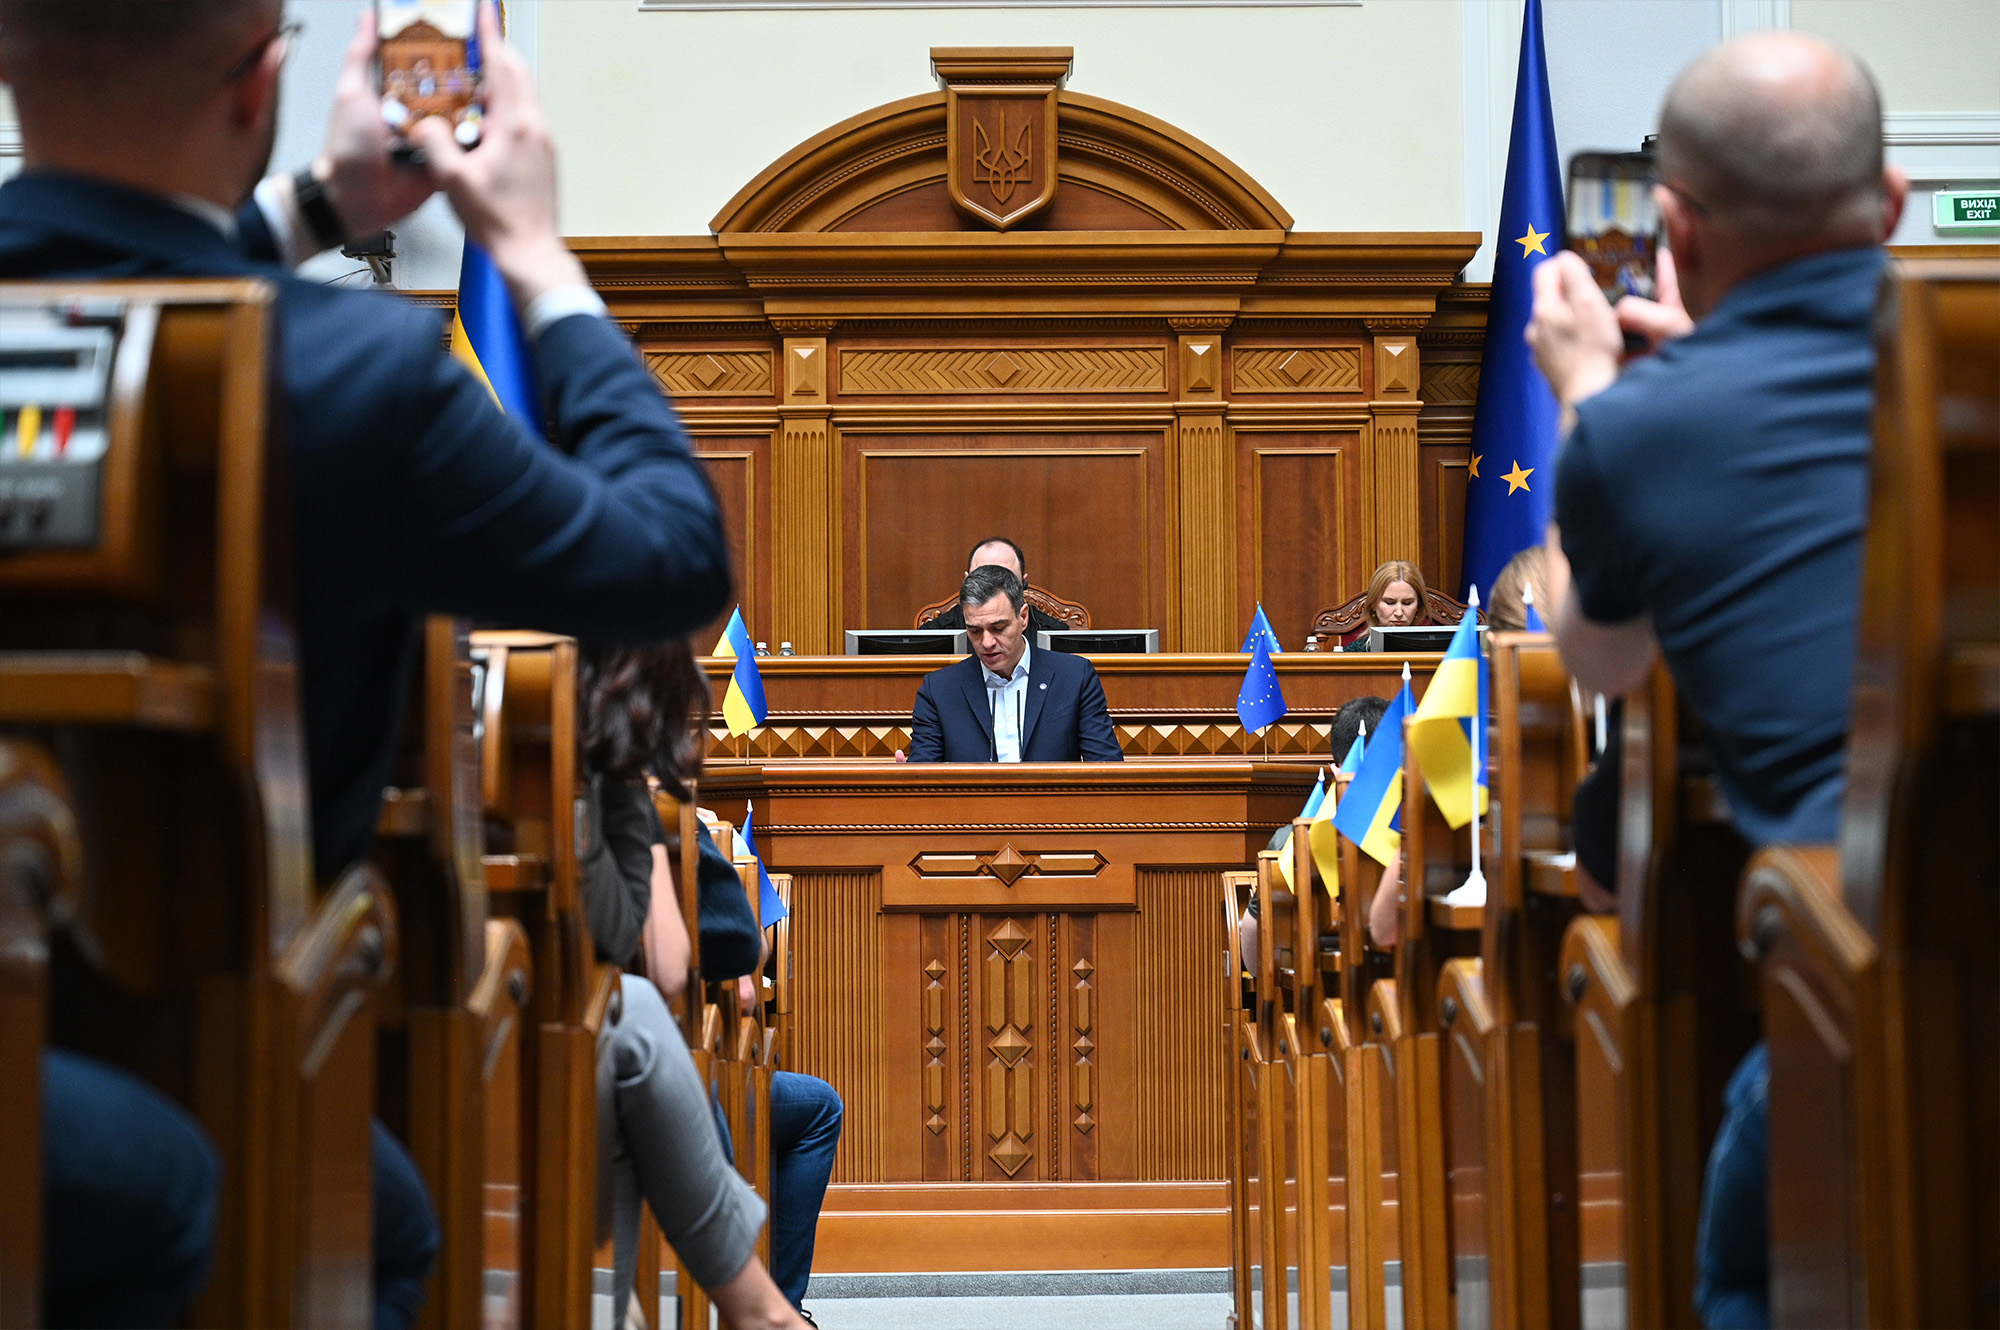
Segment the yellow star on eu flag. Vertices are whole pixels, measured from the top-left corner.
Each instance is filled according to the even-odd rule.
[[[1471,454],[1469,461],[1469,474],[1470,478],[1478,478],[1479,474],[1479,464],[1483,460],[1482,455],[1476,454]]]
[[[1517,491],[1530,489],[1528,478],[1536,468],[1522,468],[1516,459],[1512,472],[1501,475],[1501,479],[1507,482],[1509,496]]]
[[[1546,257],[1547,253],[1542,244],[1549,237],[1549,233],[1537,232],[1531,221],[1525,236],[1517,238],[1515,242],[1522,246],[1524,259],[1531,253],[1541,253]]]

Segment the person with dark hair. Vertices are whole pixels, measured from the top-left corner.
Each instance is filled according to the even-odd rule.
[[[1120,761],[1122,757],[1096,670],[1085,657],[1054,651],[1033,651],[1026,638],[1029,620],[1025,585],[1013,571],[993,564],[974,568],[963,581],[960,596],[972,656],[925,677],[916,696],[908,760],[973,762]]]
[[[585,917],[599,958],[621,967],[622,1018],[603,1027],[599,1045],[609,1059],[616,1138],[612,1146],[615,1323],[623,1324],[635,1280],[642,1201],[651,1211],[694,1282],[707,1290],[730,1325],[795,1327],[803,1324],[754,1251],[767,1208],[734,1168],[726,1141],[712,1127],[709,1097],[666,1001],[679,995],[687,982],[690,950],[669,857],[646,778],[649,769],[661,768],[663,782],[685,792],[677,759],[685,733],[704,731],[710,703],[705,680],[685,638],[652,648],[584,648],[579,676],[580,740],[588,782],[582,821],[581,888]],[[749,935],[760,939],[736,874],[710,842],[704,845],[702,905],[733,896]],[[719,863],[727,885],[711,894],[709,857]]]
[[[1655,197],[1669,244],[1659,257],[1659,300],[1607,303],[1581,258],[1561,252],[1537,268],[1529,342],[1560,406],[1566,437],[1557,464],[1550,544],[1568,555],[1570,588],[1551,621],[1566,664],[1584,686],[1613,697],[1640,686],[1663,656],[1687,709],[1698,715],[1735,826],[1749,844],[1832,842],[1839,832],[1869,477],[1876,296],[1908,181],[1884,160],[1881,99],[1871,74],[1855,57],[1806,34],[1768,31],[1708,50],[1677,76],[1661,110]],[[1765,1055],[1760,1044],[1733,1075],[1705,1182],[1698,1251],[1698,1309],[1709,1326],[1769,1323]],[[1625,331],[1655,348],[1627,363]]]
[[[968,573],[980,567],[993,566],[1008,568],[1027,587],[1025,555],[1019,544],[1007,537],[995,536],[979,541],[969,553],[966,567]],[[1069,630],[1072,626],[1030,603],[1028,632],[1031,636],[1037,632]],[[966,627],[964,606],[961,600],[942,611],[924,626],[943,629],[962,629]]]
[[[293,38],[278,0],[0,0],[0,66],[21,122],[23,172],[0,188],[0,278],[265,277],[276,289],[277,384],[291,492],[292,561],[315,870],[327,882],[368,854],[393,759],[406,670],[424,614],[444,612],[609,640],[656,641],[713,620],[729,599],[730,573],[720,508],[668,401],[595,295],[557,227],[555,151],[524,60],[502,39],[493,5],[478,6],[488,118],[482,143],[467,151],[435,117],[407,127],[425,163],[398,165],[370,74],[377,42],[365,10],[341,71],[324,151],[306,170],[263,178],[276,136],[279,75]],[[197,1164],[199,1129],[159,1096],[113,1095],[69,1058],[44,1061],[45,1309],[50,1323],[165,1323],[160,1307],[198,1292],[214,1238],[213,1171]],[[293,278],[288,266],[407,215],[439,188],[504,278],[523,322],[556,448],[500,411],[487,387],[442,350],[437,314],[402,301]],[[438,1237],[415,1167],[378,1123],[374,1133],[376,1326],[403,1327],[416,1317]],[[119,1171],[115,1157],[89,1155],[96,1128],[147,1154],[180,1153],[186,1168]],[[106,1238],[111,1232],[185,1255],[168,1268]]]

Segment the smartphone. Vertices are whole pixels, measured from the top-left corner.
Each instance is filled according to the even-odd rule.
[[[395,153],[400,160],[415,160],[418,149],[401,138],[409,126],[430,115],[449,122],[460,145],[470,148],[479,142],[483,111],[476,28],[478,0],[375,0],[378,38],[377,82],[384,118],[400,139]]]
[[[1599,287],[1613,304],[1627,294],[1655,299],[1660,220],[1652,195],[1657,173],[1651,152],[1578,152],[1569,162],[1566,204],[1569,248],[1587,262]]]

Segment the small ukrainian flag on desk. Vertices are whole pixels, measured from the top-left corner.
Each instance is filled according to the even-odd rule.
[[[754,648],[738,607],[733,613],[713,653],[718,657],[734,658],[736,662],[723,704],[723,715],[732,737],[740,737],[765,721],[768,710]]]
[[[1401,688],[1380,721],[1375,737],[1365,747],[1358,770],[1332,816],[1334,826],[1378,862],[1388,866],[1400,851],[1400,822],[1403,756],[1403,721],[1415,709],[1406,662]]]
[[[1488,805],[1487,764],[1483,750],[1488,685],[1486,664],[1477,631],[1478,594],[1474,587],[1467,610],[1409,725],[1408,744],[1420,759],[1425,783],[1450,827],[1457,829],[1485,813]]]

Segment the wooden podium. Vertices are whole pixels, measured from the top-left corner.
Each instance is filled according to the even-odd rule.
[[[1111,764],[976,765],[800,762],[710,769],[701,801],[733,821],[755,800],[755,837],[769,867],[794,874],[796,1068],[831,1081],[848,1107],[814,1267],[822,1271],[1210,1267],[1228,1264],[1221,873],[1251,865],[1274,829],[1297,814],[1316,772],[1306,764],[1182,759]]]

